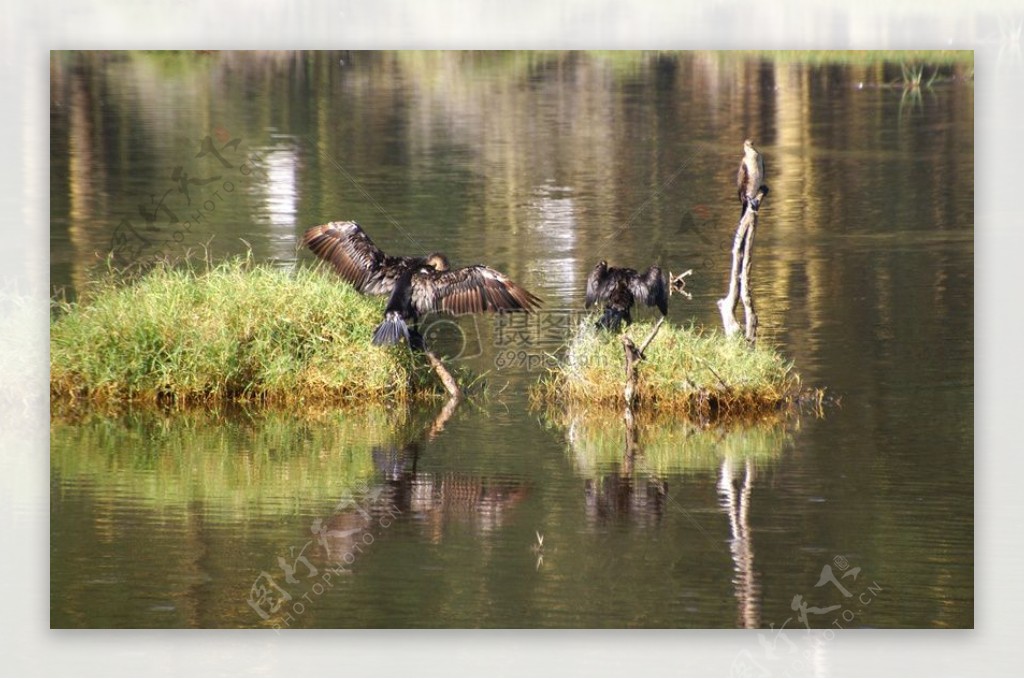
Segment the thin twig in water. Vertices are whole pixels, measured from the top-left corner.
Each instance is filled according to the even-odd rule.
[[[716,370],[712,367],[710,363],[701,357],[691,353],[690,355],[701,363],[712,373],[722,386],[727,393],[731,392],[730,388]]]

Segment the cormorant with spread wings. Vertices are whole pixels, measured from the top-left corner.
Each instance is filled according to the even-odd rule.
[[[600,300],[605,304],[603,316],[597,322],[598,327],[617,332],[623,323],[627,325],[632,323],[631,310],[636,300],[648,306],[657,306],[663,315],[667,315],[668,289],[664,275],[658,266],[651,266],[642,274],[631,268],[608,267],[606,260],[601,260],[593,270],[587,280],[585,302],[587,309]]]
[[[541,300],[497,270],[481,264],[452,269],[445,255],[436,252],[423,257],[399,257],[387,255],[376,246],[356,222],[330,222],[310,229],[303,236],[302,243],[311,249],[317,257],[331,263],[338,274],[363,294],[390,294],[384,320],[374,332],[373,344],[396,344],[404,340],[412,346],[420,345],[422,339],[414,328],[419,317],[430,312],[455,314],[478,313],[488,311],[532,311],[540,305]]]

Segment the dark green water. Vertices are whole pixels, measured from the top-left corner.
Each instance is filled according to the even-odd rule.
[[[669,320],[717,326],[737,208],[733,181],[744,137],[753,137],[767,158],[770,195],[761,214],[753,276],[764,338],[794,361],[804,380],[842,399],[826,416],[743,430],[695,431],[680,423],[640,431],[641,456],[627,461],[622,423],[576,413],[565,427],[531,411],[525,394],[562,327],[555,313],[548,342],[524,344],[486,318],[460,320],[465,346],[449,326],[438,337],[490,380],[492,397],[442,413],[442,403],[412,412],[326,413],[296,416],[260,413],[54,417],[51,430],[51,622],[54,627],[676,627],[797,626],[803,609],[811,626],[875,627],[972,627],[973,597],[973,84],[959,80],[916,93],[875,85],[899,76],[899,65],[819,67],[708,55],[363,53],[281,54],[54,55],[51,68],[51,279],[55,291],[73,297],[114,248],[120,261],[206,250],[216,259],[245,251],[288,268],[312,263],[295,245],[303,229],[332,219],[356,219],[388,251],[411,254],[443,249],[457,263],[488,262],[543,297],[550,311],[581,307],[585,275],[596,262],[693,270],[691,303],[673,298]]]

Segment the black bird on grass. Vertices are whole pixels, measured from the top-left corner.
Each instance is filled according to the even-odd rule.
[[[414,328],[420,316],[432,312],[446,313],[455,315],[491,311],[533,311],[542,301],[497,270],[481,264],[452,269],[445,255],[435,252],[423,257],[398,257],[387,255],[374,244],[356,222],[333,222],[308,229],[302,240],[319,258],[331,263],[338,274],[363,294],[389,294],[384,320],[374,332],[373,343],[379,345],[394,344],[406,341],[411,347],[422,348],[422,338]]]
[[[606,260],[601,260],[593,270],[587,280],[585,303],[587,308],[600,301],[604,302],[604,313],[597,323],[597,327],[617,332],[623,323],[627,325],[632,323],[631,310],[636,300],[647,306],[657,306],[663,315],[667,315],[668,289],[664,275],[658,266],[651,266],[642,274],[631,268],[608,267]]]

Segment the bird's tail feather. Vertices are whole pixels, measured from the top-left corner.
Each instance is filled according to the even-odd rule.
[[[373,345],[391,345],[400,343],[403,339],[410,344],[410,331],[408,325],[398,312],[390,312],[386,314],[384,321],[375,329],[372,341]]]
[[[614,332],[618,332],[623,323],[629,324],[631,320],[628,313],[621,310],[609,307],[605,307],[603,315],[597,322],[597,327],[605,329]]]

